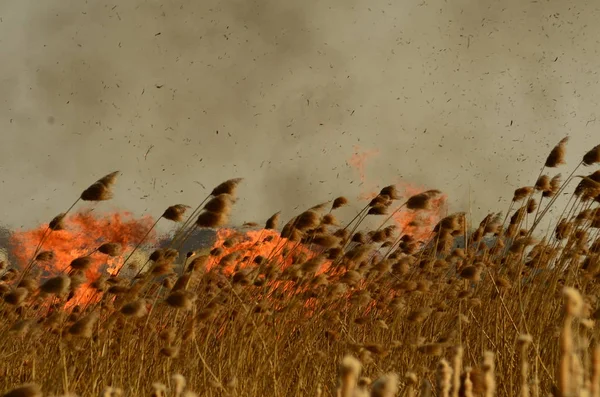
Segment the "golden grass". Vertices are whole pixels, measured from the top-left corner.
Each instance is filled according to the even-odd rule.
[[[92,184],[69,209],[52,220],[25,269],[0,267],[0,388],[9,396],[71,395],[132,396],[428,396],[600,396],[600,351],[595,320],[600,314],[600,171],[574,178],[580,167],[596,166],[600,161],[598,146],[590,150],[566,180],[543,173],[563,164],[567,140],[563,140],[553,149],[539,175],[532,176],[532,185],[516,189],[506,217],[492,213],[468,233],[470,221],[463,212],[441,219],[424,243],[387,224],[398,211],[427,211],[441,192],[433,190],[402,198],[393,186],[386,186],[352,221],[339,227],[333,212],[349,202],[343,197],[308,209],[286,223],[278,235],[279,212],[267,220],[254,245],[243,244],[244,235],[233,233],[210,252],[197,252],[180,259],[176,250],[196,228],[226,225],[241,178],[228,180],[220,185],[185,219],[186,205],[171,206],[158,218],[180,223],[170,249],[156,249],[132,278],[117,273],[86,281],[87,256],[58,266],[55,274],[40,274],[35,263],[53,260],[52,247],[43,246],[48,234],[66,228],[65,215],[80,201],[110,200],[117,173],[112,173]],[[545,232],[537,228],[562,193],[572,190],[572,196],[553,227]],[[93,288],[98,299],[73,305],[71,300],[77,288]],[[96,249],[106,255],[132,257],[108,240]],[[383,216],[380,228],[362,231],[365,219]],[[457,237],[469,240],[464,248],[453,247]],[[265,242],[276,242],[275,249],[263,250]]]

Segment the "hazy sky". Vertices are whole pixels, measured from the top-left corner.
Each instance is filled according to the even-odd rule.
[[[103,210],[118,208],[160,215],[166,206],[177,203],[196,204],[221,180],[244,176],[233,221],[262,221],[279,209],[286,219],[301,209],[343,194],[355,199],[361,191],[357,171],[347,164],[354,152],[378,150],[365,167],[368,185],[377,186],[403,181],[446,191],[453,211],[469,207],[469,185],[473,214],[479,218],[489,211],[505,210],[515,188],[533,183],[549,150],[565,135],[571,135],[568,151],[571,165],[600,140],[597,104],[600,95],[599,70],[600,5],[597,1],[443,0],[262,0],[144,1],[20,0],[0,2],[0,135],[0,222],[12,227],[31,226],[64,211],[86,186],[113,169],[123,171],[112,202],[98,206]]]

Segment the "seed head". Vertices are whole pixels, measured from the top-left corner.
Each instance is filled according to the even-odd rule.
[[[386,215],[387,213],[388,207],[384,204],[376,204],[369,209],[368,214],[369,215]]]
[[[166,299],[166,303],[170,306],[178,309],[189,310],[192,308],[193,301],[191,296],[189,292],[184,290],[180,290],[171,293]]]
[[[463,268],[460,273],[460,276],[465,279],[476,282],[481,280],[480,279],[480,278],[482,270],[481,268],[473,265],[468,265]]]
[[[54,231],[64,230],[64,219],[66,214],[65,213],[61,213],[52,219],[49,224],[49,228]]]
[[[388,206],[391,201],[387,195],[383,195],[379,194],[370,201],[369,206],[370,207],[372,207],[377,205],[381,205]]]
[[[115,257],[120,255],[122,247],[119,243],[103,243],[98,249],[98,251],[111,257]]]
[[[212,196],[217,196],[221,194],[226,194],[231,196],[235,196],[235,194],[238,184],[244,179],[240,178],[234,178],[223,182],[213,189],[211,193]]]
[[[176,222],[178,222],[182,221],[185,213],[190,207],[186,205],[181,204],[177,204],[167,208],[162,215],[163,218]]]
[[[123,285],[113,285],[109,287],[106,292],[109,294],[113,294],[118,295],[127,293],[129,290],[129,288]]]
[[[426,210],[431,209],[431,205],[432,199],[438,196],[441,192],[438,190],[429,190],[422,193],[417,194],[409,198],[406,204],[407,208],[415,210]]]
[[[547,158],[545,163],[545,167],[553,168],[566,163],[565,160],[566,145],[568,141],[569,137],[567,136],[560,141],[552,150]]]
[[[203,211],[198,217],[196,223],[197,226],[203,228],[216,228],[224,225],[227,221],[226,214],[222,213],[218,213],[207,211]]]
[[[231,205],[233,201],[231,195],[223,193],[214,197],[205,204],[204,209],[206,211],[217,213],[223,213],[228,214],[231,209]]]
[[[9,304],[16,306],[20,306],[24,301],[28,295],[28,291],[26,288],[20,287],[4,295],[4,301]]]
[[[266,222],[265,227],[266,230],[276,229],[278,225],[280,216],[280,212],[277,212],[271,216]]]
[[[533,187],[522,187],[520,188],[515,190],[513,198],[513,202],[516,202],[524,199],[531,195],[534,189]]]
[[[385,375],[378,379],[373,383],[371,393],[371,397],[393,397],[397,395],[398,391],[398,374],[390,373]]]
[[[536,209],[537,207],[537,203],[535,199],[531,198],[528,200],[527,207],[526,206],[528,215],[529,214],[533,213]]]
[[[197,272],[204,269],[209,258],[209,256],[207,255],[202,255],[195,258],[189,263],[188,267],[188,271],[195,272]]]
[[[87,270],[91,264],[92,264],[93,260],[90,256],[82,256],[84,257],[79,257],[71,261],[70,266],[72,269],[79,270]]]
[[[336,237],[332,235],[328,234],[319,234],[315,236],[314,236],[312,240],[313,243],[324,248],[331,248],[337,246],[339,243],[339,239]]]
[[[546,190],[544,190],[543,195],[543,197],[549,198],[555,196],[558,192],[560,189],[561,183],[561,179],[562,175],[560,174],[556,174],[550,181],[550,188]]]
[[[321,267],[325,260],[324,256],[319,255],[303,263],[301,267],[302,272],[309,274],[312,274],[318,271]]]
[[[116,179],[119,174],[119,170],[109,174],[100,179],[83,191],[80,198],[85,201],[103,201],[111,199],[113,196],[111,189]]]
[[[304,231],[313,229],[319,226],[320,221],[320,217],[318,213],[312,210],[307,210],[301,214],[297,217],[294,223],[294,227],[300,231]]]
[[[48,262],[54,259],[54,255],[55,256],[53,251],[43,251],[36,255],[35,260],[39,262]]]
[[[583,156],[583,160],[582,160],[584,165],[589,166],[593,164],[600,163],[600,145],[597,145],[589,151]]]
[[[388,196],[391,200],[397,200],[401,198],[401,197],[397,191],[397,190],[395,185],[389,185],[391,186],[387,186],[382,189],[381,190],[379,194]]]
[[[68,292],[71,282],[70,278],[66,275],[61,275],[49,279],[40,287],[43,292],[50,294],[62,295]]]
[[[127,316],[139,318],[145,316],[148,312],[146,301],[144,299],[140,299],[126,304],[121,308],[121,313]]]
[[[348,202],[347,198],[346,198],[342,196],[335,198],[332,205],[332,210],[338,209],[339,208],[348,204]]]
[[[99,317],[96,312],[93,312],[82,318],[73,324],[69,329],[69,333],[73,335],[85,338],[90,338],[92,335],[93,327]]]
[[[534,188],[538,191],[542,191],[542,192],[550,189],[550,179],[548,175],[541,175],[536,182]]]
[[[339,224],[334,216],[334,215],[329,213],[324,215],[321,220],[322,225],[331,225],[335,226]]]

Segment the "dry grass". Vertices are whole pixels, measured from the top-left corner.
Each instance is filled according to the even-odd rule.
[[[600,172],[573,177],[583,167],[599,165],[598,147],[591,149],[566,180],[544,173],[564,163],[567,139],[556,145],[538,176],[532,175],[532,187],[516,188],[510,209],[504,218],[493,212],[474,228],[463,212],[443,218],[422,242],[388,224],[394,214],[430,210],[440,192],[433,190],[402,198],[394,187],[387,186],[350,223],[340,226],[333,213],[348,202],[344,197],[308,209],[286,223],[278,234],[279,212],[249,235],[226,230],[210,253],[196,253],[180,259],[175,249],[157,249],[133,278],[115,272],[95,280],[86,280],[87,257],[57,266],[54,274],[41,274],[36,263],[53,261],[52,247],[43,245],[48,235],[69,227],[65,217],[76,203],[50,223],[32,258],[23,269],[0,268],[0,335],[0,388],[10,396],[76,395],[187,396],[197,395],[216,396],[541,396],[600,396],[600,350],[597,344],[599,331],[594,322],[600,313]],[[184,205],[169,207],[159,219],[180,223],[171,246],[177,249],[195,228],[223,226],[235,207],[237,178],[218,186],[186,219]],[[79,198],[91,202],[110,199],[117,172],[96,181]],[[563,192],[573,194],[554,226],[545,232],[537,228]],[[95,250],[111,257],[131,254],[106,241]],[[91,301],[72,302],[77,289],[94,288]],[[375,230],[362,230],[366,218],[386,220]],[[453,247],[460,237],[469,241],[463,249]]]

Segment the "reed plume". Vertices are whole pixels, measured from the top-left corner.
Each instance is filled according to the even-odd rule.
[[[568,135],[560,141],[552,150],[548,156],[545,163],[545,167],[552,168],[565,164],[566,145],[569,139]]]
[[[597,145],[586,153],[583,157],[582,162],[585,166],[589,166],[595,164],[600,163],[600,145]]]
[[[97,181],[84,190],[81,194],[80,199],[86,201],[103,201],[110,200],[113,196],[112,188],[119,174],[119,171],[115,171],[101,178]]]

